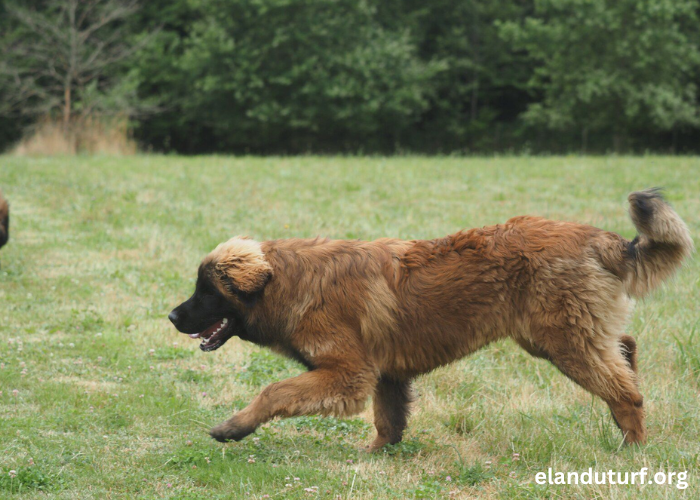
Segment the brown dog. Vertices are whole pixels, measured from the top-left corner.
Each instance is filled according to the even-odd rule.
[[[640,235],[632,241],[590,226],[531,217],[516,217],[501,225],[459,232],[441,239],[409,241],[382,239],[374,242],[294,239],[260,242],[238,237],[221,244],[202,261],[194,294],[168,316],[179,330],[202,340],[202,350],[215,350],[233,335],[269,348],[303,363],[310,371],[269,386],[246,408],[210,432],[218,441],[241,440],[270,418],[314,414],[343,416],[358,412],[372,394],[377,435],[371,450],[400,441],[407,423],[411,379],[460,358],[496,340],[510,336],[532,355],[545,358],[585,389],[605,400],[629,444],[645,442],[643,399],[638,389],[635,340],[623,332],[632,296],[641,297],[671,275],[694,248],[687,227],[655,189],[630,194],[630,215]]]
[[[9,207],[7,202],[3,196],[2,192],[0,190],[0,248],[8,242],[9,238]]]

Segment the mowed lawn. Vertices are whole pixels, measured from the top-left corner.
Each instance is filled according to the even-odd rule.
[[[142,156],[130,158],[0,158],[0,186],[11,203],[11,241],[0,253],[0,498],[28,498],[327,499],[494,498],[611,499],[700,498],[700,278],[697,258],[650,298],[638,302],[627,329],[639,342],[641,383],[648,414],[649,444],[640,448],[625,447],[606,407],[543,361],[531,358],[511,341],[496,343],[474,355],[417,380],[417,398],[404,442],[377,455],[362,453],[374,434],[370,410],[350,419],[307,417],[271,422],[240,443],[221,445],[208,438],[207,430],[243,407],[267,384],[302,372],[298,365],[234,338],[216,353],[201,353],[196,342],[176,332],[165,316],[192,292],[198,261],[218,243],[240,233],[259,239],[323,236],[335,238],[436,238],[463,228],[500,223],[515,215],[531,214],[592,224],[633,238],[635,232],[627,214],[627,193],[644,187],[664,186],[670,200],[700,242],[700,158],[390,158],[255,158]],[[688,489],[655,485],[539,486],[534,475],[550,467],[557,471],[640,471],[689,471]]]

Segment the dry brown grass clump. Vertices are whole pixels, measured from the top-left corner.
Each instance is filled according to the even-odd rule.
[[[127,117],[87,117],[73,120],[67,128],[57,119],[46,118],[37,123],[27,135],[13,148],[12,153],[21,156],[37,156],[72,155],[80,153],[115,155],[134,155],[137,151],[136,143],[130,136]]]

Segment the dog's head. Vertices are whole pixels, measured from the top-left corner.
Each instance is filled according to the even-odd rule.
[[[272,276],[272,268],[265,258],[260,243],[253,240],[236,237],[216,247],[202,262],[199,268],[195,291],[191,297],[173,310],[168,317],[180,332],[189,334],[191,338],[202,338],[200,348],[205,351],[212,351],[218,349],[242,327],[243,317],[247,308],[251,306],[260,295]]]

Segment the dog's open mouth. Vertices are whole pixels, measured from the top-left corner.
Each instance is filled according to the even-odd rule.
[[[232,322],[228,318],[224,318],[200,333],[188,334],[191,338],[196,339],[200,338],[203,339],[199,346],[202,351],[212,351],[217,349],[223,345],[233,334]]]

